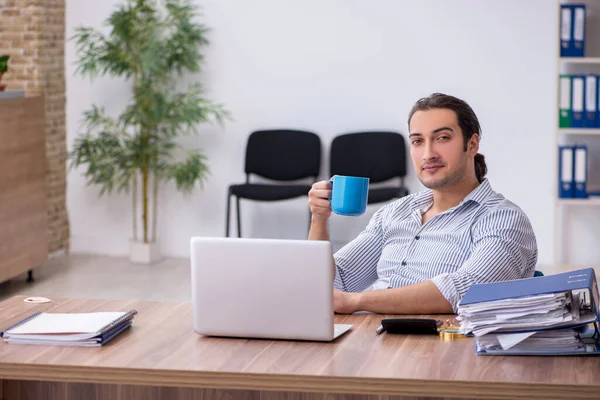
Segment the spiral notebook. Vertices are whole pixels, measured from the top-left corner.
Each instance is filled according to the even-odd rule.
[[[0,334],[5,342],[15,344],[67,345],[72,346],[102,346],[127,329],[132,325],[134,315],[138,313],[136,309],[126,312],[103,312],[81,313],[54,313],[38,312],[8,328]]]

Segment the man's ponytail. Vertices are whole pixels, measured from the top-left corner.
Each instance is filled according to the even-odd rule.
[[[475,166],[475,171],[477,179],[480,183],[482,182],[484,178],[487,173],[487,168],[484,155],[477,153],[475,156],[474,160]]]

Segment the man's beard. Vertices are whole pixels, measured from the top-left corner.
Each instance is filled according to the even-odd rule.
[[[419,176],[419,179],[423,185],[429,189],[436,190],[445,188],[450,187],[455,185],[461,181],[465,175],[467,167],[467,158],[465,153],[461,159],[461,163],[456,170],[449,175],[439,180],[433,180],[428,182],[424,182]]]

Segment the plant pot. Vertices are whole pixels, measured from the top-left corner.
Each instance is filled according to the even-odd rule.
[[[130,243],[130,260],[132,263],[145,264],[152,264],[161,259],[160,248],[159,244],[157,242],[151,243],[145,243],[137,241],[131,240]]]
[[[0,82],[0,92],[4,91],[7,86],[7,84],[3,83]]]

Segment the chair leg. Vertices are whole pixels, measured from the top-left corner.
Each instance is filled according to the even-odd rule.
[[[237,213],[237,222],[238,238],[240,238],[242,237],[241,230],[241,225],[240,206],[240,198],[236,196],[237,210],[236,215]]]
[[[230,229],[230,206],[231,194],[228,190],[227,198],[226,213],[226,222],[225,237],[229,237]]]

